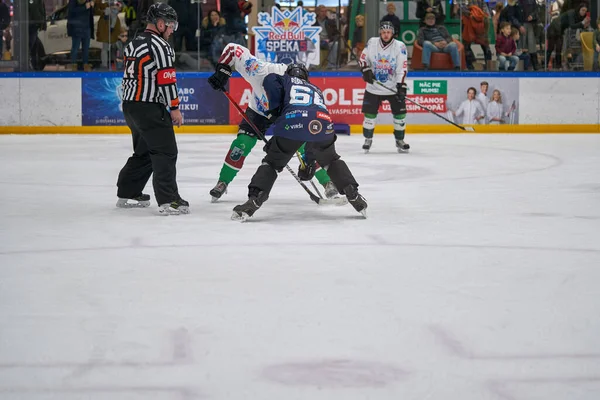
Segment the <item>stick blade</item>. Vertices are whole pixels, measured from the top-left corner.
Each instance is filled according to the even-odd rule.
[[[348,204],[348,199],[344,196],[337,196],[339,197],[327,198],[320,198],[318,204],[324,206],[329,206],[333,205],[338,206],[342,206]]]
[[[470,126],[468,126],[464,127],[464,130],[467,131],[471,132],[475,132],[474,128]]]

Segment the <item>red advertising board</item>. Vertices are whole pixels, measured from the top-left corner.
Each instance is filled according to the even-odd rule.
[[[316,77],[309,80],[322,90],[327,107],[335,123],[355,124],[362,125],[364,116],[361,111],[366,83],[359,77]],[[231,78],[230,83],[230,93],[243,109],[248,105],[251,97],[251,87],[243,78]],[[438,112],[446,112],[446,95],[409,95],[410,98]],[[230,124],[235,125],[239,124],[241,118],[235,109],[230,104]],[[407,102],[407,110],[412,113],[427,112]],[[391,113],[389,104],[385,101],[380,108],[379,113]]]

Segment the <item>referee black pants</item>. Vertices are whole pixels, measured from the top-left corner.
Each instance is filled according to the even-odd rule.
[[[156,200],[159,205],[172,202],[180,198],[176,181],[176,164],[178,151],[171,117],[165,106],[157,103],[133,102],[123,102],[123,111],[126,121],[132,133],[134,152],[120,172],[118,177],[117,188],[117,196],[121,198],[133,198],[141,194],[151,175],[153,174],[153,184]]]

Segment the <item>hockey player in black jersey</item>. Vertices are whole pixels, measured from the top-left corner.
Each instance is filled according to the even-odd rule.
[[[341,160],[335,149],[336,137],[330,115],[324,103],[322,91],[308,81],[308,72],[303,64],[289,64],[285,75],[269,74],[263,82],[270,108],[267,114],[274,122],[273,136],[265,147],[266,155],[250,182],[247,202],[233,208],[232,219],[244,221],[253,215],[267,199],[278,175],[305,141],[306,166],[299,169],[298,176],[303,180],[310,180],[314,175],[318,164],[327,171],[332,181],[355,209],[366,217],[367,202],[358,191],[359,186],[345,162]]]

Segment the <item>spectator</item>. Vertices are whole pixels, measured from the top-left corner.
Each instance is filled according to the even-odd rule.
[[[498,2],[494,8],[494,12],[492,17],[492,21],[494,29],[494,35],[496,35],[499,31],[499,20],[501,13],[504,8],[504,4],[502,2]]]
[[[168,5],[172,7],[176,12],[178,17],[178,29],[173,34],[173,47],[176,54],[182,51],[184,39],[185,41],[185,47],[186,51],[193,52],[197,52],[197,44],[196,31],[200,29],[199,24],[202,19],[202,10],[200,4],[197,2],[193,2],[190,0],[168,0]]]
[[[435,25],[443,25],[445,18],[441,0],[418,0],[417,5],[416,16],[420,21],[420,27],[426,26],[425,18],[428,13],[433,13],[435,16]]]
[[[525,51],[521,51],[521,53],[517,48],[516,55],[518,56],[519,60],[523,60],[524,70],[528,70],[531,63],[530,61],[531,59],[529,52]],[[512,29],[511,27],[511,38],[512,38],[514,42],[518,44],[520,39],[520,31],[517,29],[513,27]],[[535,52],[534,55],[536,55]]]
[[[239,44],[246,47],[247,44],[244,36],[247,34],[247,26],[245,21],[245,17],[252,7],[252,3],[245,0],[237,1],[239,0],[221,0],[221,16],[226,20],[226,29],[225,27],[228,42]]]
[[[115,45],[115,52],[114,57],[116,70],[119,71],[123,70],[124,64],[124,54],[125,48],[128,43],[128,31],[126,27],[121,27],[120,33],[117,41]]]
[[[364,32],[365,17],[359,14],[355,18],[355,28],[351,42],[351,46],[353,55],[358,59],[364,48],[365,47]]]
[[[3,35],[4,31],[10,24],[11,18],[9,9],[7,5],[1,0],[0,1],[0,61],[3,57]]]
[[[320,49],[328,52],[326,56],[327,60],[327,68],[334,68],[337,64],[340,34],[336,24],[335,20],[328,18],[328,9],[323,5],[317,6],[317,19],[313,26],[319,26],[322,28],[320,34]]]
[[[202,22],[202,34],[201,49],[203,53],[207,54],[209,60],[214,67],[217,64],[221,54],[225,46],[223,39],[223,36],[225,32],[226,21],[221,16],[218,10],[213,10],[209,12],[208,17],[205,17]]]
[[[133,39],[136,33],[135,28],[137,24],[137,10],[138,4],[137,0],[126,0],[122,11],[125,13],[125,23],[128,28],[128,38]]]
[[[29,0],[28,2],[29,20],[27,21],[28,25],[30,58],[32,67],[36,70],[43,70],[46,65],[44,48],[38,37],[38,31],[46,31],[47,26],[46,19],[46,13],[44,0]]]
[[[525,33],[523,11],[521,6],[517,0],[508,0],[507,4],[502,11],[499,18],[499,23],[507,22],[514,27],[518,29],[521,33]],[[497,34],[502,33],[498,31],[494,33]]]
[[[393,2],[392,4],[391,2],[387,4],[387,12],[388,14],[384,16],[381,20],[381,22],[386,21],[387,21],[391,22],[394,27],[395,32],[394,33],[394,38],[398,38],[400,34],[400,19],[395,15],[396,11],[396,7]]]
[[[553,64],[554,68],[562,68],[562,58],[561,56],[563,40],[563,36],[567,28],[575,29],[580,29],[587,28],[590,23],[590,19],[586,17],[588,9],[586,3],[582,3],[576,8],[563,13],[557,18],[552,21],[547,31],[548,45],[546,49],[545,62],[547,67],[549,63],[551,54],[554,49],[555,53],[555,63]]]
[[[96,39],[98,42],[102,43],[101,58],[101,64],[103,68],[109,68],[109,56],[111,53],[111,46],[116,43],[119,39],[121,28],[120,20],[118,16],[120,9],[120,4],[113,0],[108,3],[103,2],[96,3],[94,9],[95,14],[100,16],[97,26]]]
[[[485,69],[489,68],[488,62],[490,61],[492,56],[489,45],[488,31],[489,31],[490,12],[487,3],[483,0],[468,0],[468,2],[459,4],[455,3],[451,15],[456,16],[461,10],[462,32],[462,40],[465,47],[466,63],[469,70],[474,70],[473,62],[475,61],[475,56],[471,48],[473,43],[478,44],[482,47],[486,64]]]
[[[500,22],[500,34],[497,36],[495,45],[498,62],[498,69],[501,71],[509,70],[507,71],[514,71],[518,63],[519,59],[515,54],[516,50],[516,43],[511,37],[511,25],[507,22]]]
[[[462,120],[462,124],[470,125],[474,124],[478,124],[481,120],[485,118],[485,111],[482,107],[481,103],[476,99],[477,92],[474,87],[470,87],[467,91],[467,99],[463,101],[457,110],[452,112],[454,116],[463,116]]]
[[[448,31],[443,25],[435,25],[436,21],[436,16],[432,13],[428,13],[425,17],[426,26],[420,28],[418,32],[417,39],[418,43],[423,47],[422,56],[422,62],[425,70],[429,70],[430,61],[432,52],[437,52],[450,53],[455,70],[460,70],[461,64],[460,57],[457,44],[453,40]]]
[[[599,71],[600,69],[599,61],[600,47],[600,17],[598,17],[596,24],[596,28],[594,32],[594,36],[593,45],[594,49],[593,66],[593,70],[595,71]]]
[[[72,39],[71,58],[72,68],[75,72],[78,68],[77,57],[80,45],[82,52],[83,66],[85,71],[91,71],[91,66],[88,62],[89,58],[89,52],[90,40],[94,38],[94,32],[93,28],[94,24],[93,20],[94,0],[69,0],[68,8],[67,27],[67,33]]]
[[[539,29],[539,9],[537,0],[518,0],[522,2],[522,6],[524,22],[524,29],[519,31],[522,36],[522,41],[520,47],[529,52],[528,57],[534,70],[537,71],[539,68],[537,53],[537,40],[538,34],[541,29]]]

